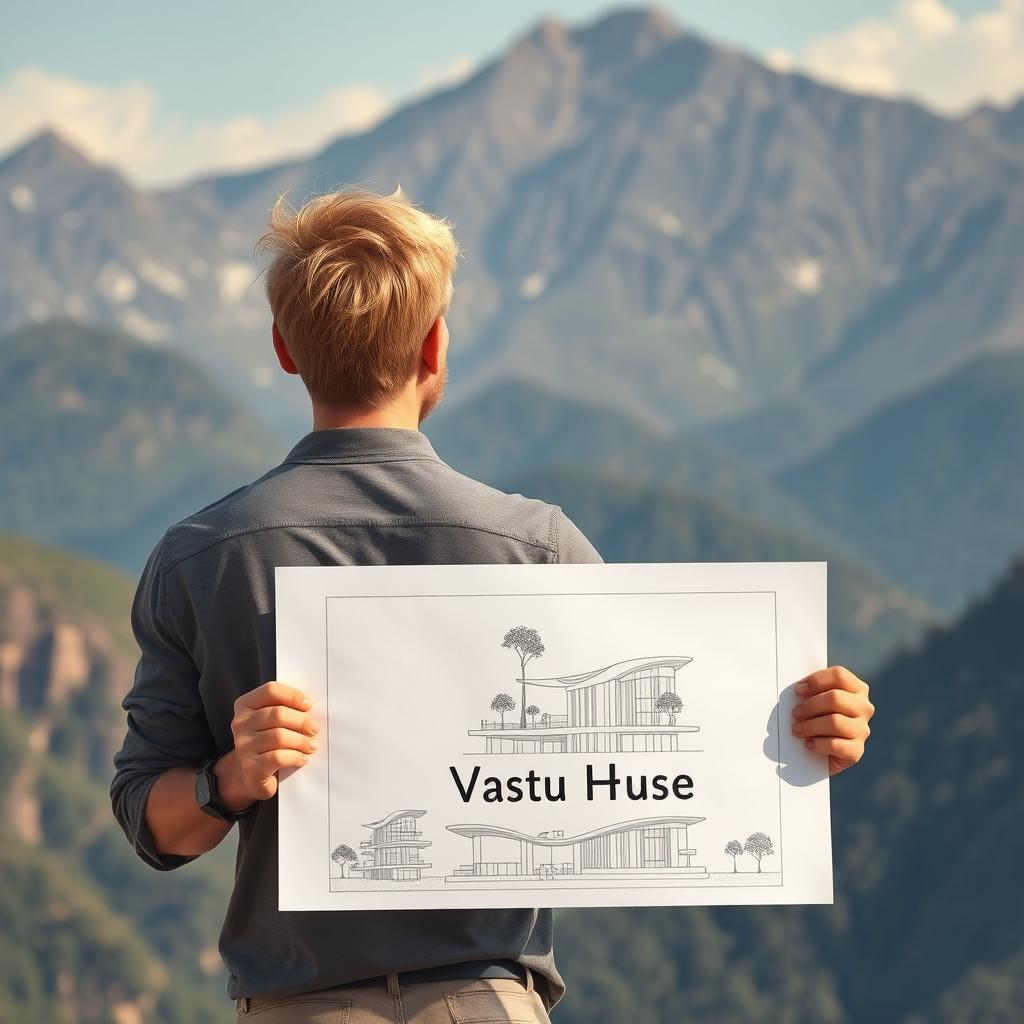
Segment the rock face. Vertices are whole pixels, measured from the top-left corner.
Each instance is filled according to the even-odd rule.
[[[53,608],[40,608],[38,596],[25,586],[15,584],[6,593],[0,592],[0,618],[8,628],[8,635],[0,647],[0,702],[6,710],[15,710],[32,715],[45,713],[48,708],[62,703],[89,682],[93,662],[104,654],[94,648],[94,639],[79,625],[53,618]]]
[[[29,585],[8,578],[0,565],[0,687],[0,707],[5,715],[16,715],[26,726],[25,740],[30,753],[44,757],[49,751],[54,718],[68,708],[75,694],[106,674],[112,660],[121,660],[110,648],[109,638],[86,627],[62,618],[58,610]],[[5,822],[20,839],[33,845],[42,839],[40,802],[36,794],[37,774],[34,760],[26,759],[10,780],[5,803]],[[114,736],[106,730],[90,736],[90,749],[85,756],[92,765],[109,756]],[[114,674],[123,678],[123,670]]]
[[[73,747],[80,768],[88,775],[105,773],[124,729],[115,709],[120,698],[117,690],[129,681],[134,654],[122,624],[106,621],[104,614],[112,598],[127,614],[131,591],[129,583],[110,571],[68,555],[70,572],[82,575],[71,591],[63,590],[60,577],[47,578],[46,566],[52,564],[52,555],[23,539],[0,535],[0,708],[9,721],[18,721],[26,756],[13,775],[4,804],[6,824],[24,841],[37,844],[42,837],[40,800],[36,791],[39,761]],[[92,613],[78,601],[81,592],[95,586],[104,588],[103,600]]]
[[[112,820],[108,793],[112,754],[123,737],[124,721],[119,703],[129,686],[137,653],[127,621],[134,587],[129,579],[99,563],[31,543],[20,537],[0,533],[0,772],[6,781],[0,792],[0,867],[3,928],[0,938],[0,1020],[63,1020],[69,1024],[158,1020],[173,1024],[212,1024],[224,1016],[223,984],[215,946],[219,908],[224,905],[230,881],[229,850],[207,859],[195,870],[154,885],[153,874],[137,858]]]

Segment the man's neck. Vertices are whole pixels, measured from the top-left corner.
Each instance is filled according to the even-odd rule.
[[[358,411],[327,407],[315,403],[313,410],[313,430],[339,428],[377,427],[419,430],[419,409],[415,404],[404,402],[396,402],[378,409]]]

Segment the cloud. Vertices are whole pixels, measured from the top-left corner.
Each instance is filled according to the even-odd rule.
[[[860,20],[844,30],[811,39],[798,52],[772,51],[765,56],[769,64],[781,70],[797,68],[851,90],[890,96],[911,96],[947,113],[959,114],[983,100],[1005,105],[1024,94],[1024,0],[999,0],[993,7],[963,16],[936,0],[902,0],[887,17]]]
[[[121,163],[126,154],[132,153],[134,162],[143,165],[153,160],[155,141],[150,138],[156,107],[155,97],[144,84],[128,83],[115,87],[85,84],[67,76],[51,74],[38,67],[23,67],[12,72],[0,85],[0,148],[6,149],[45,127],[54,128],[94,158]]]
[[[476,64],[475,60],[467,55],[455,57],[448,65],[439,68],[431,67],[421,69],[417,75],[417,84],[420,91],[425,92],[437,90],[457,84],[469,76],[475,68]]]
[[[0,85],[0,154],[45,128],[52,128],[96,162],[115,165],[138,183],[149,186],[175,183],[204,172],[246,168],[301,155],[344,133],[369,128],[394,109],[397,99],[374,85],[350,84],[333,88],[306,107],[270,116],[254,114],[194,123],[164,114],[154,90],[141,81],[101,86],[32,66],[14,70]],[[473,68],[469,58],[460,58],[445,68],[423,70],[417,78],[417,94],[460,80]]]
[[[269,117],[254,115],[236,117],[220,123],[201,124],[190,130],[183,130],[202,155],[201,169],[239,168],[262,164],[311,151],[338,135],[371,127],[394,108],[393,99],[380,89],[367,85],[352,85],[334,88],[306,108]]]

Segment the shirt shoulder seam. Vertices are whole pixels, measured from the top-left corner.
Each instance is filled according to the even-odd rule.
[[[560,506],[553,506],[549,523],[549,546],[555,557],[556,563],[560,557],[558,541],[558,533],[557,518],[560,511]]]
[[[372,519],[335,519],[325,518],[262,524],[225,531],[207,544],[181,555],[167,565],[165,549],[160,552],[161,574],[165,575],[186,561],[222,543],[236,538],[270,530],[304,528],[337,527],[417,528],[428,527],[445,527],[469,530],[507,539],[556,554],[558,550],[550,546],[550,536],[547,544],[510,532],[448,519],[423,519],[415,517],[407,517],[403,519],[386,520]]]

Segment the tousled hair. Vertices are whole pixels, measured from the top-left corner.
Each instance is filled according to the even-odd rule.
[[[265,271],[266,292],[273,316],[311,397],[334,406],[370,409],[383,405],[400,391],[414,371],[421,345],[434,320],[448,312],[453,293],[453,277],[459,253],[450,222],[417,208],[398,188],[392,195],[379,195],[359,187],[350,186],[311,198],[296,209],[281,195],[271,212],[268,228],[257,244],[257,251],[271,256]]]

